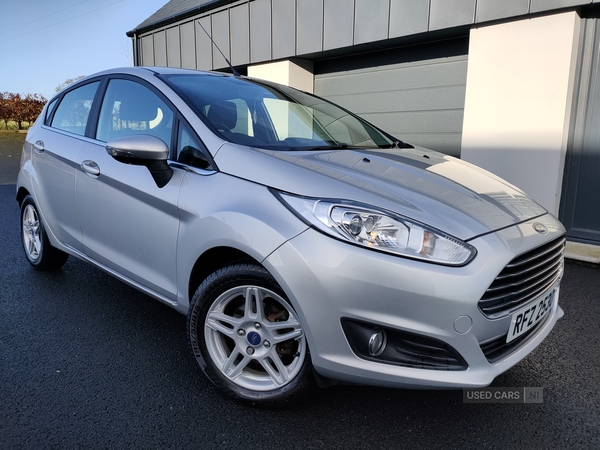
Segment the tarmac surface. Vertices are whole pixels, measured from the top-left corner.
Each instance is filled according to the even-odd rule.
[[[354,386],[335,386],[314,391],[298,406],[272,410],[243,405],[222,397],[201,372],[186,344],[185,317],[72,256],[61,271],[54,273],[36,272],[26,261],[19,238],[19,213],[14,184],[0,185],[0,417],[0,449],[71,449],[78,448],[279,449],[510,448],[600,448],[600,268],[567,263],[559,301],[566,314],[543,344],[518,365],[496,379],[492,386],[520,389],[526,387],[543,388],[543,403],[475,404],[463,402],[463,391],[433,391],[399,390]]]

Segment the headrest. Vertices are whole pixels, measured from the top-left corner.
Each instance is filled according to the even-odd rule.
[[[158,106],[155,98],[149,98],[146,96],[139,96],[135,97],[130,95],[126,95],[119,100],[120,102],[120,111],[119,115],[121,120],[136,121],[150,121],[156,118],[158,113]]]
[[[223,102],[217,103],[210,105],[208,112],[207,117],[210,122],[214,124],[221,124],[225,126],[231,130],[236,127],[237,121],[237,108],[235,104],[229,101],[225,101]]]

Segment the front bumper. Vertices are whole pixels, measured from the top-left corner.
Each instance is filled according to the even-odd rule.
[[[482,387],[489,385],[496,377],[524,358],[544,340],[563,313],[556,298],[547,317],[534,328],[507,355],[492,363],[484,355],[482,345],[502,338],[509,329],[511,316],[494,319],[486,318],[478,308],[478,301],[495,278],[514,257],[546,243],[564,234],[564,228],[553,216],[547,215],[534,221],[520,224],[470,241],[478,250],[477,257],[466,266],[455,268],[415,261],[354,246],[337,240],[310,229],[289,241],[268,257],[263,263],[284,289],[298,313],[307,336],[314,368],[322,376],[354,383],[396,387],[449,388]],[[375,327],[409,333],[443,342],[457,352],[467,365],[463,370],[434,370],[376,361],[359,357],[352,348],[341,324],[348,320],[371,324]],[[543,222],[549,230],[544,236],[536,233],[532,226],[533,222]],[[549,290],[559,288],[560,279]]]

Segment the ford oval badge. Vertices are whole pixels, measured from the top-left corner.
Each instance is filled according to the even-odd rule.
[[[545,234],[549,231],[548,230],[547,226],[541,223],[537,222],[532,225],[535,231],[540,234]]]
[[[247,334],[247,340],[252,346],[256,346],[260,344],[262,339],[261,340],[261,336],[256,332],[253,331]]]

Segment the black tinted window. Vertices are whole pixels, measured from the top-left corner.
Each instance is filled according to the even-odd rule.
[[[58,103],[58,99],[53,99],[55,100],[51,101],[46,110],[46,115],[44,119],[44,124],[49,125],[51,125],[50,120],[55,109]]]
[[[100,82],[94,82],[75,89],[65,94],[57,108],[51,123],[52,127],[71,132],[80,135],[85,135],[86,128],[89,115],[95,95]]]
[[[177,160],[182,163],[187,164],[204,169],[208,169],[210,166],[208,159],[205,155],[204,147],[182,122],[180,123],[177,144]]]

